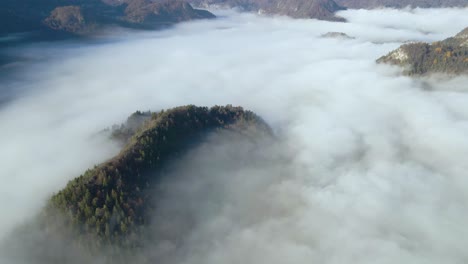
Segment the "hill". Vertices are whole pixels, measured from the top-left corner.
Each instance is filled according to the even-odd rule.
[[[194,9],[189,3],[179,0],[167,0],[155,2],[148,0],[127,0],[123,1],[107,0],[45,0],[41,1],[37,0],[6,0],[0,7],[0,35],[4,34],[43,30],[41,31],[58,32],[76,34],[86,34],[91,32],[97,28],[108,25],[116,25],[128,27],[149,28],[155,28],[159,26],[195,19],[210,18],[215,16],[209,12],[204,10]]]
[[[455,36],[442,41],[431,43],[411,43],[402,45],[401,47],[378,59],[377,62],[381,63],[385,63],[402,66],[405,70],[404,73],[410,75],[421,75],[433,73],[454,74],[468,74],[468,27]]]
[[[81,263],[88,255],[91,259],[105,251],[109,259],[101,263],[114,263],[122,258],[127,252],[143,247],[146,240],[159,238],[148,238],[146,229],[150,223],[158,222],[151,217],[155,215],[155,202],[158,198],[157,184],[164,175],[164,170],[166,166],[203,142],[208,135],[228,132],[251,140],[272,136],[272,132],[266,123],[252,112],[246,111],[239,107],[225,106],[205,107],[183,106],[156,113],[137,112],[130,117],[125,124],[111,128],[111,136],[125,143],[123,150],[115,157],[86,171],[83,175],[69,182],[65,188],[52,196],[45,209],[34,223],[21,228],[14,235],[20,242],[14,243],[9,240],[7,248],[27,247],[19,255],[20,261],[28,257],[39,261],[35,263]],[[73,259],[77,254],[79,261]],[[80,253],[69,254],[73,251]],[[15,252],[11,249],[7,252]]]

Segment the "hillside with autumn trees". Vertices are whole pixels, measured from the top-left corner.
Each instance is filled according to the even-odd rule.
[[[423,75],[432,73],[453,74],[468,74],[468,27],[455,36],[444,40],[431,43],[411,43],[402,45],[401,47],[378,59],[378,63],[387,63],[404,67],[404,73],[408,75]]]
[[[225,106],[201,107],[190,105],[159,112],[137,112],[130,116],[126,123],[110,128],[110,137],[126,144],[121,152],[111,159],[90,169],[71,181],[66,186],[51,197],[45,208],[35,220],[19,228],[14,235],[19,244],[28,249],[28,242],[33,250],[20,256],[34,258],[35,263],[76,263],[72,256],[79,256],[79,261],[88,261],[106,252],[103,263],[129,263],[133,253],[144,246],[145,240],[158,238],[148,237],[147,229],[149,224],[158,220],[153,218],[158,195],[154,187],[161,179],[165,167],[201,143],[208,135],[228,132],[245,138],[268,137],[272,136],[272,132],[267,124],[255,114],[240,107]],[[55,249],[60,247],[67,254],[59,254]],[[53,245],[54,241],[59,244],[65,244],[66,249],[61,245]],[[53,250],[55,254],[46,254]],[[69,252],[80,252],[73,255]],[[13,242],[10,248],[15,247]]]

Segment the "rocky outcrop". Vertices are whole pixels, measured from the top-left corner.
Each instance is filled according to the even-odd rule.
[[[66,6],[64,7],[58,7],[53,10],[50,14],[44,21],[44,25],[53,30],[68,32],[77,34],[81,34],[89,32],[95,27],[94,23],[90,21],[90,18],[85,18],[85,17],[80,6]]]
[[[344,39],[355,39],[355,38],[350,36],[345,33],[341,32],[328,32],[320,36],[323,38],[327,38]]]

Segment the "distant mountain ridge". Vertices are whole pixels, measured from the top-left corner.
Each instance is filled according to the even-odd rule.
[[[295,18],[313,18],[322,20],[339,21],[343,21],[344,19],[336,16],[336,12],[349,8],[354,9],[371,9],[384,7],[395,8],[404,8],[408,6],[413,7],[429,8],[442,7],[468,7],[468,1],[464,0],[374,0],[189,0],[194,6],[205,7],[214,6],[226,8],[238,8],[245,11],[267,14],[285,15]]]
[[[85,34],[91,32],[99,27],[107,25],[116,25],[128,27],[149,28],[155,28],[159,26],[195,19],[211,18],[216,17],[208,11],[196,9],[186,2],[181,0],[167,0],[154,2],[150,0],[127,0],[123,1],[115,0],[23,0],[6,0],[0,7],[0,34],[4,34],[30,31],[43,30],[76,34]]]
[[[339,21],[343,21],[343,19],[335,16],[335,12],[346,9],[339,5],[333,0],[192,0],[189,2],[196,6],[205,7],[213,6],[235,8],[239,8],[245,11],[269,14],[286,15],[295,18],[312,18],[324,20]]]
[[[400,66],[404,68],[404,73],[408,75],[422,75],[434,73],[453,74],[468,74],[468,28],[466,28],[455,36],[442,41],[431,43],[411,43],[402,45],[401,47],[378,59],[377,62],[382,63],[386,63]]]
[[[205,10],[195,9],[189,4],[200,7],[216,6],[220,7],[239,8],[245,11],[289,16],[295,18],[310,18],[334,21],[344,21],[344,19],[336,16],[336,12],[349,8],[357,8],[370,9],[382,7],[402,8],[407,6],[428,8],[429,7],[468,7],[468,0],[448,0],[444,1],[436,0],[41,0],[5,0],[0,7],[0,35],[4,34],[38,30],[46,30],[76,34],[86,34],[101,26],[113,24],[128,27],[150,28],[194,19],[213,18],[213,14]]]
[[[403,8],[408,6],[413,7],[429,8],[448,7],[464,7],[468,6],[468,1],[464,0],[335,0],[338,4],[348,8],[357,9],[370,9],[382,7],[399,8]]]

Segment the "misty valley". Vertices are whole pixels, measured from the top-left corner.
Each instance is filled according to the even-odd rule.
[[[3,208],[0,220],[0,264],[94,264],[161,263],[165,264],[312,263],[338,264],[349,263],[468,263],[464,220],[468,215],[468,166],[464,159],[468,154],[468,2],[457,0],[438,1],[352,0],[122,0],[6,0],[0,11],[0,124],[3,135],[0,139],[0,197]]]

